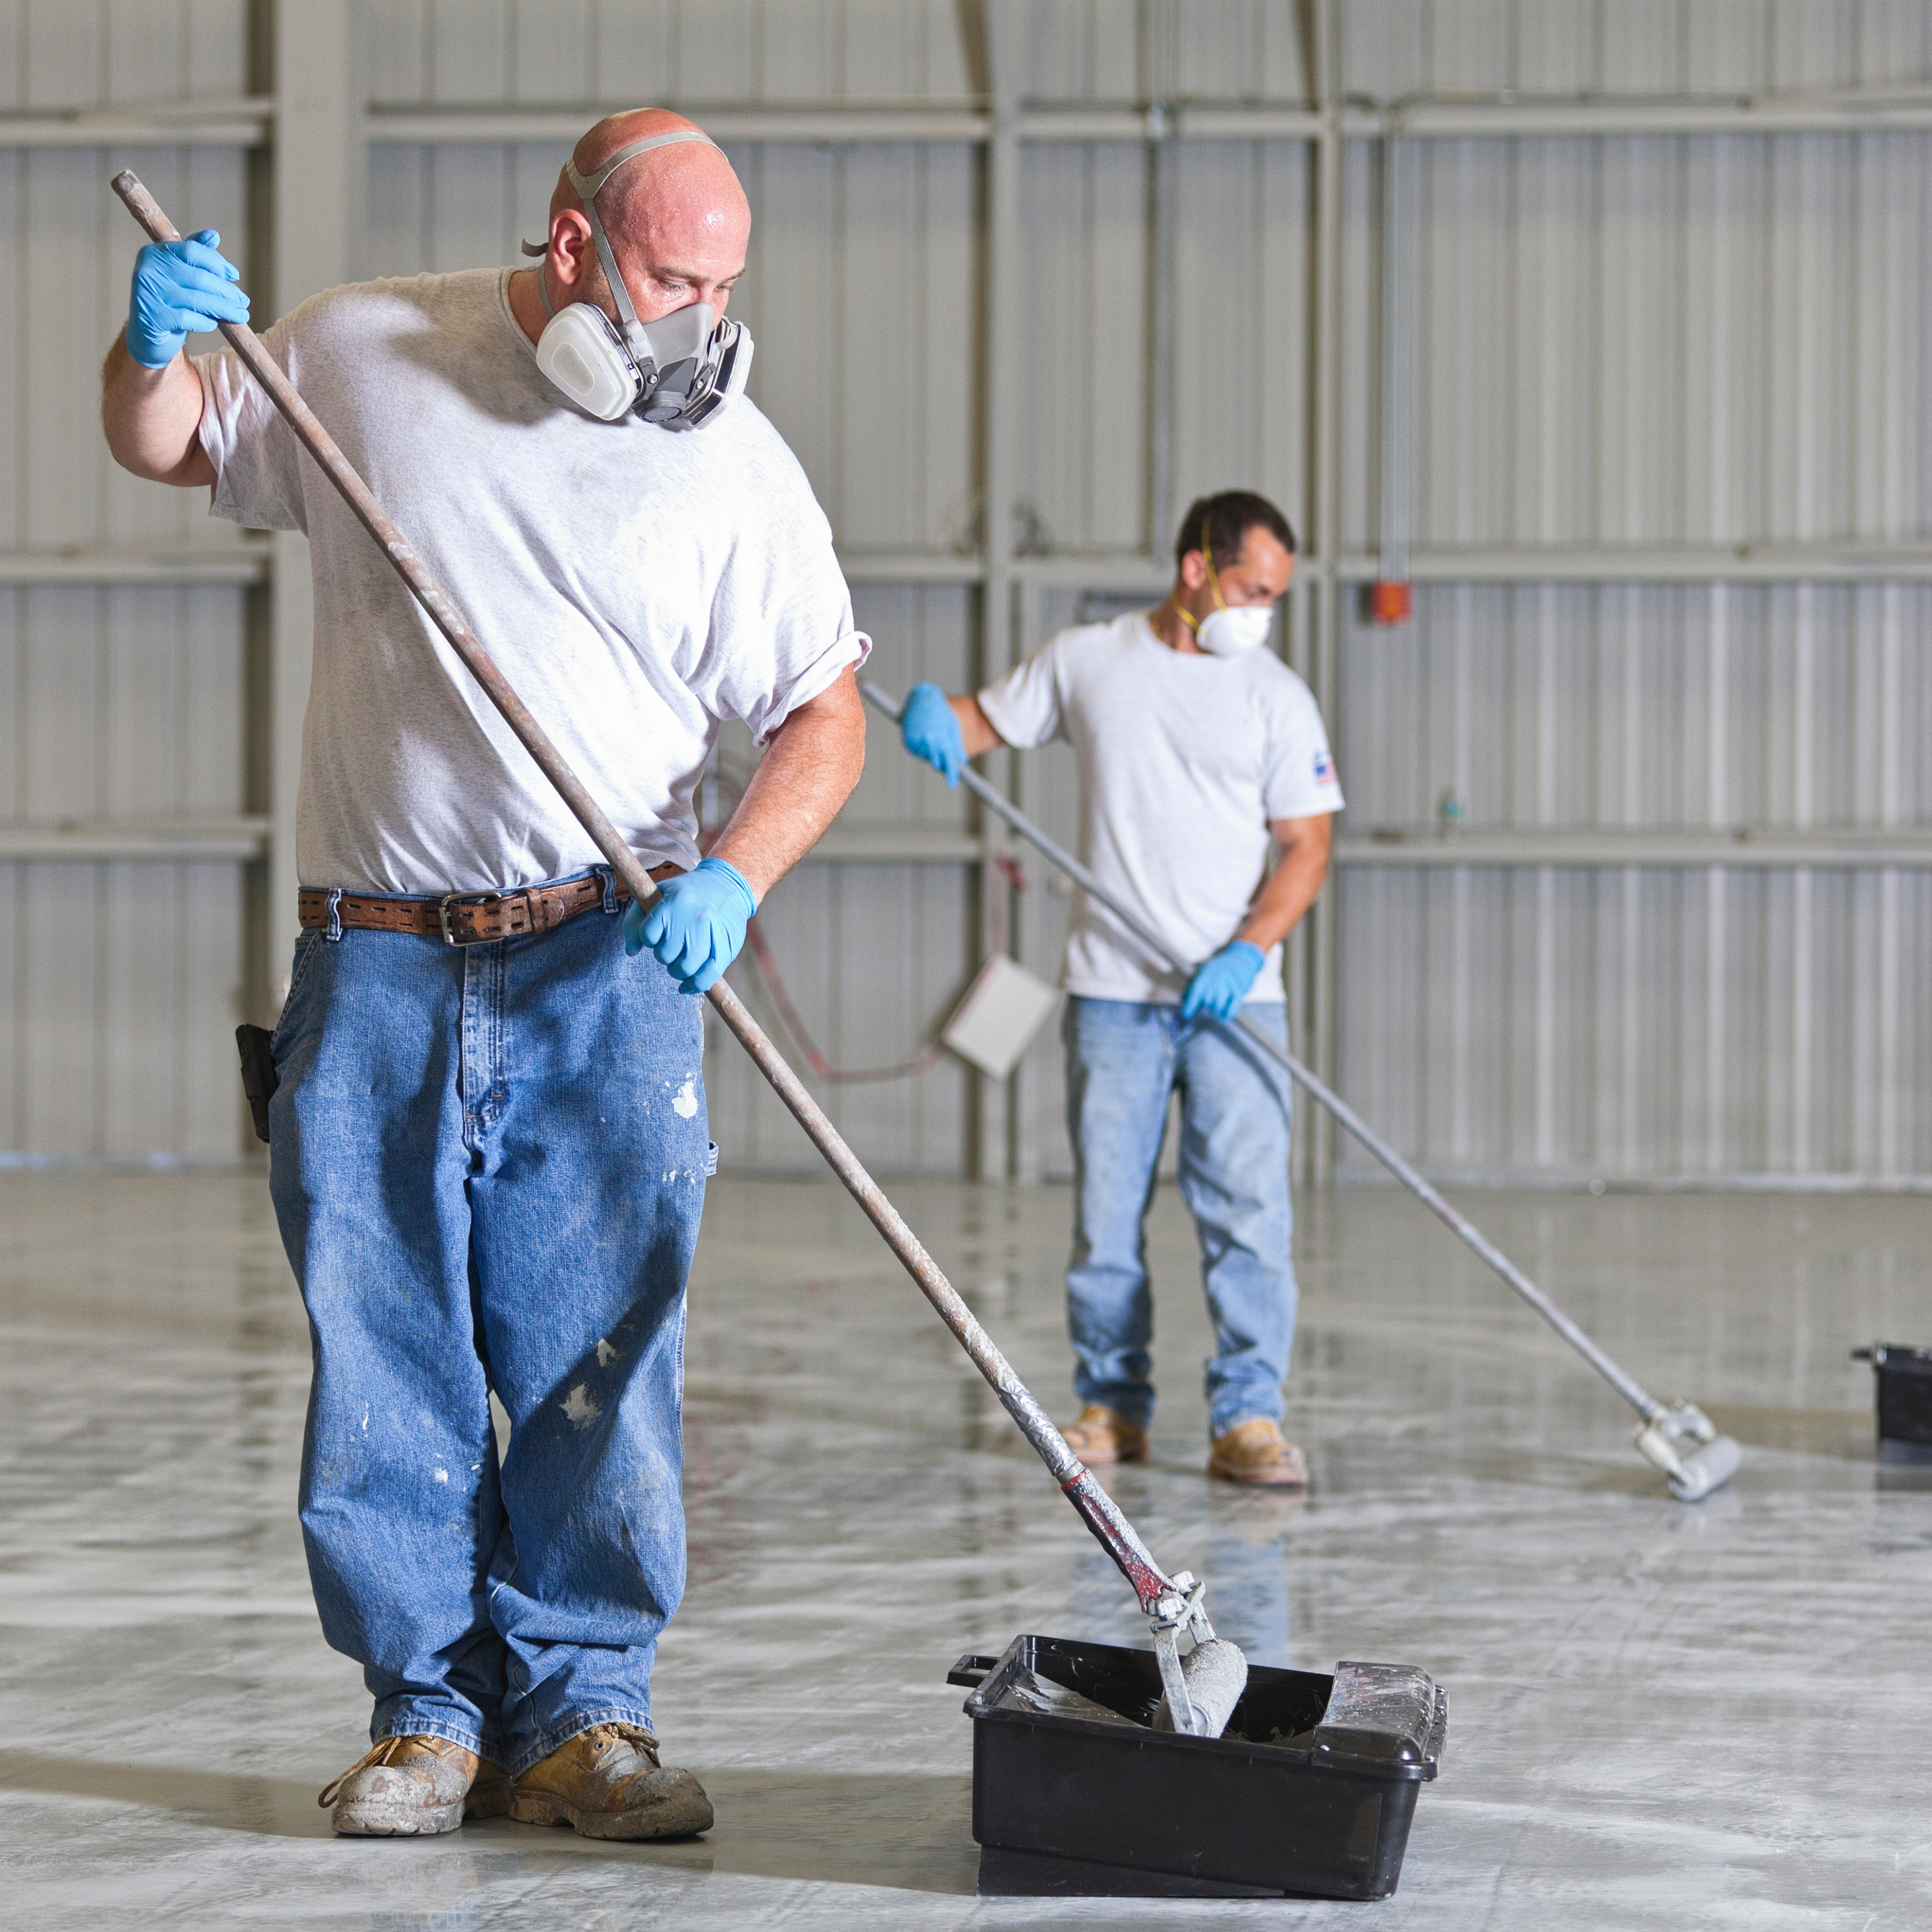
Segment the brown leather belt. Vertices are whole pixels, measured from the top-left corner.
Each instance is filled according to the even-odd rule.
[[[303,929],[372,929],[440,939],[452,946],[467,946],[544,932],[604,904],[604,878],[596,873],[587,878],[554,885],[425,897],[384,897],[306,886],[298,890],[299,922]],[[650,868],[650,878],[658,882],[682,872],[682,867],[667,862]],[[626,886],[614,880],[615,897],[620,904],[631,898]]]

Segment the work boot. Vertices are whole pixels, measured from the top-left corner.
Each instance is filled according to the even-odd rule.
[[[1210,1477],[1240,1484],[1306,1489],[1309,1475],[1302,1450],[1284,1438],[1276,1423],[1264,1418],[1253,1418],[1238,1423],[1213,1442],[1206,1473]]]
[[[509,1807],[509,1780],[500,1767],[444,1738],[422,1733],[386,1737],[320,1792],[317,1802],[322,1808],[333,1807],[332,1829],[343,1835],[402,1835],[441,1834],[458,1829],[466,1817],[501,1816]]]
[[[661,1767],[655,1736],[640,1726],[616,1723],[596,1725],[572,1738],[515,1780],[508,1807],[512,1819],[532,1824],[570,1823],[579,1834],[596,1839],[636,1840],[689,1836],[707,1831],[713,1823],[713,1810],[698,1780],[690,1772]]]
[[[1090,1466],[1144,1461],[1148,1455],[1148,1441],[1145,1430],[1103,1405],[1088,1403],[1075,1420],[1062,1431],[1064,1439],[1082,1461]]]

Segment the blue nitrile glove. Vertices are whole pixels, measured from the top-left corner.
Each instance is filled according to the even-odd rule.
[[[1196,970],[1184,992],[1180,1009],[1181,1018],[1188,1020],[1204,1012],[1222,1022],[1233,1018],[1264,964],[1264,954],[1250,944],[1238,939],[1218,951]]]
[[[758,908],[748,882],[728,862],[714,856],[703,859],[693,872],[664,880],[648,908],[634,901],[626,908],[623,926],[626,953],[633,956],[646,947],[680,982],[680,992],[695,995],[708,991],[734,960],[743,943],[748,921]]]
[[[220,321],[246,322],[249,316],[249,299],[238,286],[238,271],[218,252],[219,232],[211,229],[182,240],[146,245],[136,254],[125,343],[134,361],[151,369],[166,367],[181,352],[190,333],[212,332]]]
[[[931,682],[921,682],[908,693],[900,718],[902,742],[908,752],[926,761],[945,777],[949,787],[956,787],[967,760],[961,726],[944,692]]]

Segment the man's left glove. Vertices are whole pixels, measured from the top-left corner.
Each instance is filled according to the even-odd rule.
[[[190,333],[213,331],[221,322],[247,322],[250,312],[249,298],[238,286],[238,270],[218,253],[219,233],[206,229],[197,235],[170,242],[147,244],[138,252],[132,280],[129,317],[123,339],[134,361],[152,370],[165,368],[182,352]]]
[[[648,946],[656,958],[680,980],[680,992],[699,995],[708,991],[730,964],[743,944],[748,922],[758,909],[756,899],[748,882],[729,862],[714,856],[704,858],[692,872],[664,880],[648,908],[634,902],[626,908],[623,926],[626,953],[633,956]]]
[[[1184,993],[1180,1009],[1182,1019],[1190,1019],[1204,1012],[1222,1022],[1233,1018],[1264,964],[1264,952],[1249,943],[1238,939],[1218,951],[1196,969]]]

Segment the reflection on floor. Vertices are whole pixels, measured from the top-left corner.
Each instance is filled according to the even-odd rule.
[[[946,1669],[1023,1630],[1139,1642],[1129,1594],[856,1210],[829,1184],[718,1182],[694,1287],[688,1418],[691,1592],[661,1657],[656,1700],[670,1756],[703,1774],[720,1821],[703,1843],[624,1849],[498,1822],[433,1842],[332,1843],[313,1793],[358,1752],[367,1712],[354,1670],[320,1642],[291,1512],[308,1372],[306,1332],[254,1178],[11,1176],[0,1179],[0,1867],[8,1922],[30,1926],[878,1927],[1368,1924],[1415,1928],[1901,1928],[1932,1924],[1932,1706],[1927,1694],[1932,1478],[1874,1465],[1861,1342],[1932,1342],[1932,1207],[1912,1201],[1480,1196],[1483,1222],[1644,1379],[1704,1401],[1748,1450],[1734,1486],[1700,1507],[1672,1504],[1633,1455],[1619,1403],[1406,1198],[1363,1190],[1304,1202],[1298,1238],[1305,1300],[1290,1400],[1316,1481],[1306,1504],[1206,1485],[1198,1364],[1207,1343],[1186,1221],[1164,1193],[1150,1242],[1162,1292],[1156,1460],[1118,1478],[1117,1493],[1159,1555],[1206,1574],[1217,1621],[1258,1660],[1327,1670],[1342,1657],[1418,1664],[1449,1687],[1452,1718],[1441,1782],[1424,1790],[1400,1894],[1380,1906],[979,1900],[970,1828],[970,1732]],[[921,1185],[900,1199],[1048,1406],[1067,1407],[1057,1274],[1066,1242],[1065,1193]]]

